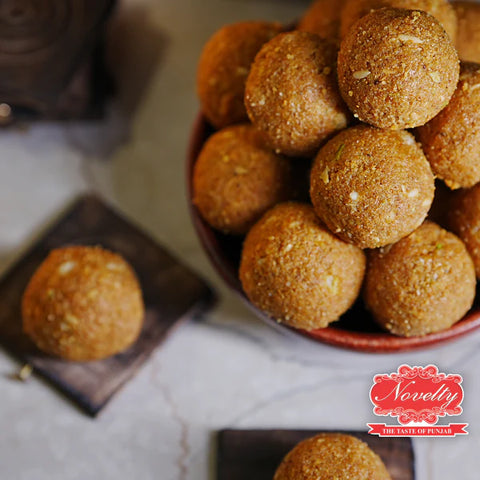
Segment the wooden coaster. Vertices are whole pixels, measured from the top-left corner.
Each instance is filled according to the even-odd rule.
[[[320,433],[326,433],[325,431],[301,430],[224,430],[218,433],[217,458],[217,480],[272,480],[276,469],[286,454],[299,442]],[[414,456],[411,438],[382,438],[362,432],[341,431],[345,433],[354,436],[367,443],[382,459],[391,475],[393,480],[414,480]]]
[[[195,273],[180,263],[164,249],[158,245],[148,236],[94,196],[86,196],[79,199],[73,206],[0,280],[0,342],[11,354],[30,365],[90,415],[95,416],[128,379],[134,375],[156,347],[164,340],[168,332],[183,320],[199,314],[211,306],[215,299],[214,293]],[[102,361],[83,363],[66,362],[42,354],[22,332],[20,307],[22,295],[30,277],[51,250],[69,244],[99,245],[122,255],[134,267],[142,287],[146,311],[144,327],[138,340],[130,349],[120,354]]]

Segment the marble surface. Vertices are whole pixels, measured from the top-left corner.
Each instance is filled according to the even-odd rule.
[[[257,428],[366,429],[365,423],[375,421],[368,395],[373,374],[394,371],[402,363],[421,365],[436,363],[441,370],[463,374],[466,397],[460,421],[469,422],[470,436],[453,439],[416,439],[417,480],[478,479],[480,399],[480,331],[455,343],[428,351],[384,356],[353,353],[286,337],[262,324],[226,289],[211,268],[192,230],[185,198],[184,161],[190,127],[198,109],[194,91],[195,67],[203,43],[221,24],[242,19],[262,18],[289,21],[297,17],[305,3],[274,0],[131,0],[124,3],[111,29],[111,61],[115,72],[120,76],[120,99],[110,106],[106,121],[90,124],[43,124],[0,131],[0,267],[3,272],[68,201],[84,190],[96,191],[130,216],[168,248],[209,279],[223,297],[217,308],[202,319],[190,322],[178,329],[96,420],[88,419],[35,376],[24,384],[10,379],[20,366],[0,349],[0,479],[5,480],[113,480],[126,479],[199,480],[214,479],[214,431],[223,428]]]

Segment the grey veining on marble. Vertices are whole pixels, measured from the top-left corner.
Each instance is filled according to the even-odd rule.
[[[196,63],[203,43],[222,24],[243,19],[273,19],[287,22],[297,18],[306,3],[269,0],[129,0],[124,3],[111,33],[115,48],[111,58],[115,72],[121,74],[121,100],[110,106],[106,121],[93,124],[42,124],[0,131],[0,269],[4,270],[32,240],[58,210],[79,193],[92,188],[129,215],[156,238],[212,282],[223,297],[219,307],[202,320],[189,323],[177,330],[95,422],[81,414],[35,376],[24,384],[9,379],[19,366],[0,349],[0,480],[118,480],[138,478],[145,480],[212,480],[211,433],[217,429],[250,427],[367,429],[365,424],[374,419],[368,393],[374,374],[393,371],[402,363],[421,365],[435,363],[443,370],[463,374],[466,397],[461,421],[470,423],[468,438],[416,440],[417,480],[478,479],[478,452],[480,448],[480,375],[480,332],[432,351],[376,356],[348,352],[302,340],[291,340],[259,322],[222,284],[209,265],[192,229],[185,198],[184,165],[190,127],[198,109],[194,88]]]

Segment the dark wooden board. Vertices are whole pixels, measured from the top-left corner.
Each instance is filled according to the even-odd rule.
[[[217,444],[217,480],[272,480],[276,469],[284,457],[296,444],[305,439],[326,431],[302,430],[223,430],[218,433]],[[356,431],[343,431],[343,432],[357,437],[368,444],[382,459],[391,475],[392,480],[414,480],[414,456],[411,438],[383,438]]]
[[[86,196],[79,199],[72,207],[0,280],[0,342],[11,354],[34,367],[36,371],[49,380],[87,413],[93,416],[97,414],[119,388],[136,373],[152,352],[162,341],[170,330],[182,320],[200,313],[212,305],[215,299],[213,292],[205,282],[177,260],[148,236],[94,196]],[[142,287],[146,310],[145,323],[139,339],[129,350],[103,361],[80,363],[67,362],[47,356],[38,351],[30,340],[22,333],[20,305],[23,292],[30,277],[51,249],[69,244],[100,245],[122,255],[135,269]]]

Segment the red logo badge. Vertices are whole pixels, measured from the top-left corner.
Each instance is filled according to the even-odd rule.
[[[374,377],[374,383],[370,391],[370,399],[374,406],[374,414],[381,416],[390,416],[396,418],[400,425],[368,424],[370,428],[369,434],[383,436],[414,436],[418,437],[431,436],[451,437],[462,434],[469,434],[465,429],[469,424],[459,424],[437,425],[439,419],[448,416],[459,416],[463,411],[461,406],[464,396],[462,385],[463,378],[459,375],[439,373],[438,368],[433,365],[424,367],[401,365],[395,373],[378,375]]]

